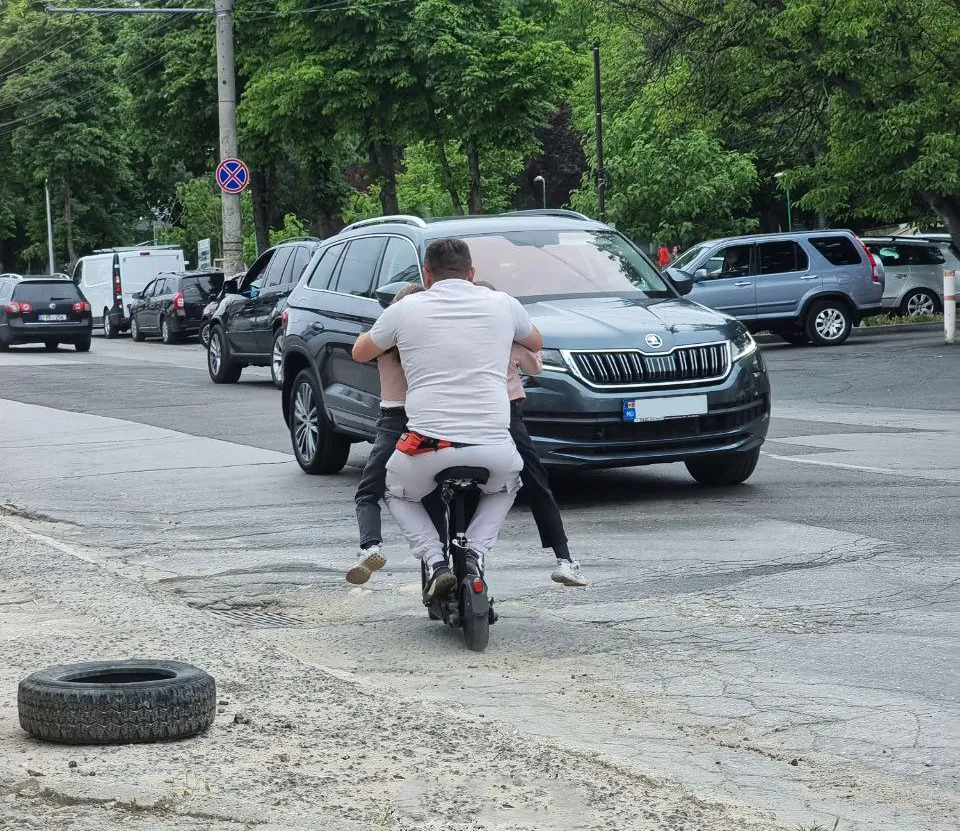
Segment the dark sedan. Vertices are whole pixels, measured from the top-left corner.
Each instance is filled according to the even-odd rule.
[[[72,343],[78,352],[87,352],[91,345],[92,322],[91,307],[82,293],[65,275],[45,275],[31,276],[5,274],[0,276],[0,350],[5,350],[12,344],[43,343],[47,349],[55,349],[62,343]]]
[[[159,335],[164,343],[170,344],[181,338],[199,333],[203,322],[204,310],[211,299],[219,294],[223,287],[223,273],[211,271],[175,273],[160,275],[145,287],[142,292],[136,293],[129,310],[131,337],[136,341],[142,341],[149,335]]]
[[[468,242],[478,277],[519,298],[544,336],[543,374],[526,380],[524,414],[532,439],[545,463],[555,467],[613,467],[682,461],[698,482],[728,485],[746,480],[755,468],[769,423],[770,391],[764,363],[753,338],[741,322],[681,298],[690,285],[668,280],[624,237],[607,226],[570,212],[548,211],[428,222],[415,217],[389,217],[357,223],[323,243],[288,302],[284,343],[284,410],[297,460],[308,473],[334,473],[345,465],[351,443],[375,436],[380,394],[376,365],[353,362],[350,348],[405,282],[420,281],[423,252],[431,240],[456,236]]]

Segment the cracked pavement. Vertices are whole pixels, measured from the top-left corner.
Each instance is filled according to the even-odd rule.
[[[555,586],[522,499],[509,516],[488,578],[502,617],[483,656],[465,652],[457,635],[425,620],[415,566],[387,519],[388,567],[361,589],[342,580],[355,544],[352,497],[368,445],[355,446],[348,468],[338,477],[305,477],[295,464],[267,371],[247,369],[240,385],[217,388],[208,381],[199,346],[95,340],[91,354],[14,349],[0,358],[0,685],[11,691],[19,678],[47,663],[134,655],[179,657],[211,670],[230,700],[209,735],[178,745],[80,750],[35,744],[18,729],[13,698],[0,699],[0,828],[257,828],[510,828],[765,829],[838,825],[838,831],[946,831],[960,826],[960,442],[960,351],[945,349],[934,331],[858,333],[841,349],[765,346],[774,386],[774,418],[765,456],[749,485],[724,491],[698,488],[678,466],[560,476],[553,482],[574,547],[592,584],[583,592]],[[258,609],[290,616],[291,626],[266,629],[216,613]],[[65,762],[76,757],[97,775],[81,776]],[[253,715],[249,729],[230,721],[238,710]],[[484,806],[465,820],[463,798]]]

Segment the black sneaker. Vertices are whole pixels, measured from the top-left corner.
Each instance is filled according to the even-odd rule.
[[[465,562],[466,572],[472,575],[479,576],[483,576],[482,559],[477,553],[467,550],[465,557]]]
[[[444,561],[432,567],[428,567],[430,572],[427,584],[424,593],[426,597],[433,599],[446,595],[456,585],[456,577]]]

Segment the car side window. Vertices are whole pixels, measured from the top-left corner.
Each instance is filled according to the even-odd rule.
[[[726,246],[715,251],[704,265],[708,273],[709,280],[748,276],[752,274],[750,260],[753,244]]]
[[[78,286],[80,285],[83,277],[83,261],[82,259],[77,262],[73,272],[72,279],[73,283]]]
[[[291,247],[284,247],[277,250],[269,266],[266,270],[263,277],[262,288],[272,288],[280,285],[283,277],[284,270],[293,253]]]
[[[266,252],[257,259],[246,273],[243,278],[240,290],[243,291],[247,289],[255,283],[258,287],[263,285],[263,280],[264,272],[272,261],[276,252],[274,249]]]
[[[759,244],[759,256],[760,274],[776,274],[805,271],[809,268],[809,262],[806,252],[794,240],[784,240],[782,241],[767,242]]]
[[[389,239],[382,261],[377,282],[377,288],[396,282],[403,282],[418,283],[422,281],[417,252],[412,243],[404,239],[394,237]]]
[[[285,285],[297,283],[309,263],[313,252],[308,246],[300,245],[295,248],[294,254],[287,263],[281,283]]]
[[[374,275],[385,241],[383,237],[365,237],[350,242],[343,259],[343,263],[337,280],[336,291],[340,293],[364,296],[370,295]]]
[[[829,263],[835,266],[848,266],[861,264],[863,260],[853,241],[846,236],[825,236],[821,237],[810,237],[809,242]]]
[[[157,292],[158,296],[163,295],[176,294],[176,279],[167,277],[162,281],[158,281],[158,285]]]
[[[4,302],[8,301],[12,295],[12,284],[8,281],[4,281],[6,282],[0,283],[0,302]]]
[[[915,246],[909,246],[909,255],[908,264],[913,265],[941,265],[946,261],[938,246],[913,245]]]
[[[874,255],[879,257],[884,266],[889,266],[893,267],[902,266],[906,264],[901,248],[890,245],[869,245],[868,248]]]
[[[345,246],[342,242],[325,249],[306,282],[307,287],[318,290],[324,290],[329,288],[330,282],[341,253]]]
[[[147,284],[147,285],[141,292],[141,299],[145,299],[151,297],[156,287],[157,280],[154,280]]]

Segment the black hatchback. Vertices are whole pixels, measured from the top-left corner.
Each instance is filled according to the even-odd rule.
[[[202,323],[205,306],[223,289],[224,276],[221,272],[205,271],[161,274],[140,292],[134,294],[134,301],[129,308],[130,330],[133,341],[142,341],[149,335],[159,335],[164,343],[170,344],[181,338],[199,333]]]
[[[91,307],[82,293],[65,275],[28,275],[2,274],[0,278],[0,352],[14,344],[43,343],[47,349],[54,350],[62,343],[72,343],[78,352],[87,352],[91,345],[92,322]]]

